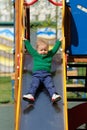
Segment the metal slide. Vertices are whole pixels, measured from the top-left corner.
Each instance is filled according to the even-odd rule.
[[[32,60],[30,56],[26,54],[24,60],[24,67],[27,68],[27,72],[23,74],[22,73],[22,69],[23,63],[22,65],[23,59],[23,46],[22,42],[23,30],[22,18],[23,4],[23,0],[16,0],[15,6],[16,22],[15,27],[16,25],[15,35],[16,33],[16,49],[15,66],[17,67],[16,71],[15,86],[15,113],[15,130],[68,130],[67,113],[67,108],[66,89],[66,80],[65,61],[65,53],[63,50],[60,55],[58,54],[56,54],[53,60],[52,68],[53,78],[55,84],[57,88],[58,93],[62,96],[62,100],[57,103],[59,104],[53,105],[52,104],[48,94],[46,90],[45,90],[43,86],[42,89],[38,91],[36,98],[36,101],[34,105],[34,108],[30,109],[31,108],[26,109],[28,104],[27,102],[23,101],[21,96],[26,93],[29,86],[30,86],[31,80],[31,74]],[[64,27],[64,25],[62,25],[62,30],[63,42],[62,47],[64,51],[65,46]],[[64,0],[61,1],[63,1],[62,15],[63,21],[64,19],[64,10],[65,4]],[[50,0],[52,1],[54,0]]]
[[[22,100],[21,107],[21,117],[20,130],[65,130],[64,127],[64,102],[62,97],[62,100],[57,103],[59,104],[53,105],[52,104],[48,94],[44,88],[44,87],[39,91],[36,93],[40,95],[36,96],[36,101],[34,105],[34,108],[30,109],[31,108],[27,108],[28,103],[27,102]],[[53,76],[54,82],[57,88],[59,94],[63,97],[63,79],[62,72],[63,70],[61,61],[61,57],[60,55],[56,55],[53,60],[53,67],[52,73],[53,71]],[[22,94],[25,94],[27,92],[29,85],[30,87],[31,78],[31,74],[32,60],[30,56],[28,55],[25,56],[25,60],[24,67],[28,68],[26,69],[29,71],[23,74],[23,79]]]

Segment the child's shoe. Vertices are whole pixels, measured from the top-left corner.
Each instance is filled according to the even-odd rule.
[[[35,100],[32,94],[25,94],[27,95],[23,95],[23,100],[30,101],[35,101]]]
[[[53,103],[58,101],[61,100],[61,96],[59,94],[55,93],[54,93],[51,100],[52,100]]]

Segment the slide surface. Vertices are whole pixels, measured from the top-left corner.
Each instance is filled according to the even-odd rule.
[[[37,93],[36,100],[34,106],[34,108],[30,109],[26,109],[28,104],[28,102],[22,100],[21,103],[21,113],[20,126],[20,130],[65,130],[64,125],[64,112],[63,89],[63,78],[62,80],[63,75],[62,71],[63,71],[61,59],[61,55],[60,54],[56,54],[53,60],[52,69],[53,75],[53,79],[57,89],[58,93],[62,96],[62,100],[57,103],[56,105],[52,105],[48,94],[44,88],[44,87]],[[30,55],[25,55],[24,68],[25,66],[28,71],[27,72],[23,74],[22,87],[22,95],[28,92],[28,86],[29,88],[31,81],[31,75],[32,63],[32,59]]]

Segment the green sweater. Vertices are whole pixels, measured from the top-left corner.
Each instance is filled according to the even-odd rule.
[[[52,59],[55,54],[58,50],[61,44],[61,42],[57,40],[52,50],[48,51],[48,54],[42,55],[40,54],[33,48],[28,40],[25,40],[24,42],[27,49],[30,54],[33,58],[33,70],[32,71],[34,72],[40,70],[46,70],[48,72],[52,71],[51,70]]]

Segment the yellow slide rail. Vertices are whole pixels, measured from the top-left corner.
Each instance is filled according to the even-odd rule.
[[[22,87],[21,89],[22,85],[22,67],[23,63],[22,65],[23,60],[22,62],[23,58],[23,47],[22,43],[23,29],[23,23],[22,18],[23,20],[22,16],[23,18],[23,12],[22,14],[23,10],[23,0],[16,0],[15,3],[15,20],[16,18],[15,23],[15,43],[16,47],[15,58],[15,130],[19,130],[20,128],[19,129],[20,125],[19,127],[20,121],[19,123],[20,119],[20,114],[21,110],[20,106],[22,105],[20,105],[21,101],[21,95],[22,91],[21,93]]]
[[[68,130],[68,119],[67,106],[67,96],[66,83],[66,61],[65,56],[66,58],[65,53],[65,36],[64,32],[65,34],[64,29],[64,24],[65,10],[65,0],[61,1],[63,2],[62,17],[62,32],[63,40],[62,47],[63,53],[62,51],[63,65],[63,92],[64,98],[63,96],[64,100],[64,122],[65,130]]]

